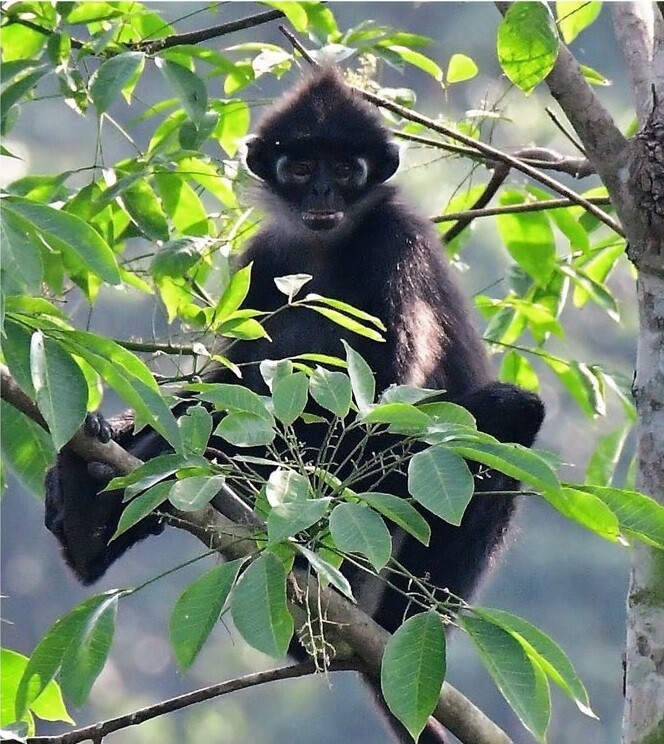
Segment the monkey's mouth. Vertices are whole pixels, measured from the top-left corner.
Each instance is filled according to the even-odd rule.
[[[306,227],[312,230],[317,231],[330,230],[339,225],[344,216],[344,212],[329,210],[311,210],[302,213],[302,219]]]

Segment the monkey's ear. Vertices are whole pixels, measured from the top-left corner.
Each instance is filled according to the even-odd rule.
[[[400,155],[401,147],[397,142],[389,141],[381,152],[379,161],[378,158],[375,163],[375,180],[380,183],[384,182],[393,176],[396,172],[400,163]]]
[[[262,180],[266,180],[270,174],[268,152],[269,149],[265,140],[256,134],[252,134],[245,137],[242,141],[239,148],[239,153],[241,160],[249,172],[256,177]]]

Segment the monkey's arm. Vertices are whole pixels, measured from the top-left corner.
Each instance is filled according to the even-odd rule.
[[[66,448],[59,453],[55,465],[46,473],[45,525],[59,541],[65,560],[82,583],[87,585],[99,579],[110,565],[135,543],[151,534],[158,534],[163,531],[163,524],[156,515],[149,515],[113,541],[109,542],[116,529],[124,506],[121,495],[118,491],[102,492],[113,476],[110,467],[98,462],[87,462]],[[86,432],[103,440],[111,433],[106,427],[110,426],[118,445],[145,459],[145,452],[158,446],[158,437],[151,429],[136,436],[133,433],[133,415],[128,411],[107,422],[101,417],[89,416],[86,422]],[[157,451],[147,456],[155,456]]]

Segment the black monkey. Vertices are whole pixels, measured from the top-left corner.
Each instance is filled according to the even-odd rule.
[[[398,170],[399,154],[375,111],[347,86],[336,69],[320,68],[269,111],[246,146],[246,166],[261,180],[266,219],[243,253],[241,264],[254,263],[252,283],[246,305],[270,311],[284,304],[273,278],[301,272],[313,275],[309,291],[345,301],[382,319],[387,327],[385,344],[349,334],[318,314],[289,308],[267,321],[268,339],[234,346],[230,355],[236,363],[283,358],[311,351],[342,356],[340,337],[346,337],[373,369],[379,392],[394,382],[444,390],[446,399],[467,407],[476,418],[479,429],[503,441],[530,446],[538,433],[545,411],[537,395],[495,381],[482,340],[469,321],[468,310],[443,260],[440,243],[428,220],[404,205],[398,192],[385,182]],[[71,453],[63,452],[47,477],[46,524],[62,544],[66,560],[84,584],[96,580],[130,544],[162,529],[157,517],[149,517],[109,545],[122,508],[117,494],[98,494],[109,473],[97,464],[88,465]],[[431,540],[428,549],[404,534],[394,541],[397,557],[414,575],[428,576],[433,584],[469,599],[507,527],[515,505],[511,495],[489,497],[473,496],[459,528],[431,517]],[[402,595],[384,591],[383,584],[350,575],[359,604],[392,633],[400,623],[407,605]],[[155,456],[168,447],[153,430],[132,434],[130,414],[112,422],[119,443],[144,460]],[[511,491],[518,485],[498,472],[477,481],[477,491]],[[259,393],[268,392],[256,364],[245,367],[245,384]],[[405,479],[396,476],[383,490],[406,494]],[[301,433],[308,447],[316,447],[315,427]],[[211,376],[214,381],[226,380],[226,372],[220,368]],[[100,437],[109,436],[102,419]]]

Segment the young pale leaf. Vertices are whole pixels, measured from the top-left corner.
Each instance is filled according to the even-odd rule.
[[[330,320],[336,324],[357,334],[369,338],[374,341],[383,342],[385,339],[379,332],[362,324],[351,317],[331,308],[308,304],[307,307],[317,312]]]
[[[358,553],[366,557],[378,573],[387,563],[391,555],[392,543],[390,534],[383,520],[377,512],[370,508],[354,503],[343,503],[337,505],[333,510],[330,516],[329,525],[332,537],[336,545],[341,551],[349,553]]]
[[[276,284],[278,290],[288,297],[288,303],[292,302],[293,298],[299,293],[303,286],[313,278],[312,275],[306,274],[293,274],[274,278],[275,286]]]
[[[387,493],[360,493],[355,495],[382,514],[414,537],[424,545],[429,545],[431,530],[429,525],[416,508],[403,498]]]
[[[309,380],[309,390],[314,400],[325,409],[330,411],[340,418],[346,417],[350,409],[352,392],[349,376],[344,373],[329,371],[317,365]]]
[[[207,89],[202,79],[186,68],[174,62],[156,58],[155,63],[159,68],[175,94],[180,100],[189,118],[196,124],[200,123],[207,109]]]
[[[381,689],[390,710],[416,741],[426,724],[428,717],[434,710],[444,680],[446,668],[444,631],[441,619],[435,612],[429,611],[411,617],[402,624],[387,642],[381,665]]]
[[[69,646],[63,658],[59,676],[63,692],[79,708],[87,699],[92,685],[104,667],[113,640],[119,595],[115,593],[107,598],[85,619],[76,637]]]
[[[620,527],[618,519],[611,509],[604,504],[602,500],[589,493],[572,488],[563,488],[558,491],[543,491],[543,496],[555,509],[568,518],[580,524],[606,539],[615,543],[620,537]]]
[[[632,536],[649,544],[664,550],[664,506],[648,496],[630,490],[590,485],[576,487],[577,489],[593,495],[602,500],[618,518],[622,529],[627,535]]]
[[[19,685],[16,697],[16,720],[22,719],[28,709],[40,695],[59,670],[64,658],[71,646],[77,644],[89,619],[112,597],[117,595],[116,590],[88,598],[54,623],[36,647],[31,656]]]
[[[273,386],[273,396],[274,414],[284,425],[291,425],[304,411],[307,401],[309,383],[306,375],[302,372],[296,372],[275,382]]]
[[[585,481],[586,485],[610,486],[627,437],[631,429],[631,422],[629,422],[601,437],[591,457],[587,467]]]
[[[280,380],[292,374],[294,370],[294,365],[289,359],[273,360],[267,360],[260,362],[259,369],[262,377],[271,392],[275,383]]]
[[[253,413],[237,412],[225,416],[215,430],[214,434],[239,447],[251,447],[268,445],[274,440],[276,433],[270,421],[263,417]]]
[[[297,549],[307,560],[316,573],[320,582],[324,585],[331,584],[349,599],[355,602],[351,586],[346,578],[336,567],[319,555],[301,545],[296,545]]]
[[[239,559],[215,566],[190,584],[180,596],[174,606],[169,619],[169,636],[178,666],[183,671],[189,668],[195,659],[219,618],[224,605],[235,583],[239,570],[246,559]]]
[[[200,405],[190,407],[187,411],[185,415],[180,417],[177,421],[181,433],[184,450],[196,455],[203,455],[207,446],[212,431],[213,423],[212,417],[208,411]]]
[[[457,53],[452,55],[448,64],[446,75],[446,80],[447,84],[451,84],[468,80],[474,78],[478,72],[478,68],[474,60],[466,55]]]
[[[156,484],[131,500],[122,512],[117,528],[111,539],[115,539],[136,524],[142,519],[151,513],[161,504],[165,502],[173,485],[171,481],[164,481]]]
[[[18,686],[30,659],[24,655],[2,647],[0,651],[0,687],[2,691],[2,697],[0,701],[0,728],[4,728],[16,720],[15,705]],[[65,706],[60,688],[53,679],[45,688],[38,698],[31,703],[30,708],[23,720],[27,721],[31,716],[31,712],[43,720],[54,721],[62,721],[74,725],[74,721],[70,717]],[[29,734],[35,734],[33,729]]]
[[[367,412],[374,401],[375,395],[375,381],[373,373],[365,360],[344,341],[342,342],[346,351],[346,357],[348,365],[348,372],[354,397],[359,410],[363,414]]]
[[[269,504],[273,507],[290,502],[302,502],[310,499],[313,494],[309,480],[303,475],[292,470],[282,468],[278,468],[271,473],[266,484],[266,497]]]
[[[269,655],[280,658],[286,654],[294,629],[294,623],[287,606],[286,591],[286,571],[280,560],[270,553],[263,553],[246,568],[234,589],[231,600],[231,611],[234,624],[246,642],[258,650]]]
[[[455,442],[450,444],[450,449],[468,460],[474,460],[497,470],[520,481],[524,481],[544,492],[550,491],[557,492],[560,488],[560,482],[550,464],[538,454],[521,445],[485,442],[467,442],[459,443]]]
[[[56,453],[51,439],[41,426],[37,424],[4,400],[0,400],[0,417],[2,421],[2,437],[0,444],[3,461],[21,481],[25,486],[40,497],[44,496],[44,479],[46,470],[54,463]]]
[[[550,699],[548,686],[544,673],[538,665],[532,661],[519,642],[508,632],[496,624],[475,616],[462,615],[458,617],[459,624],[467,631],[477,648],[484,663],[503,695],[523,724],[540,742],[544,742],[550,718]]]
[[[451,524],[459,525],[474,490],[473,478],[464,459],[446,446],[433,446],[414,455],[409,462],[408,471],[408,490],[415,500],[430,511]]]
[[[547,635],[531,624],[516,616],[501,610],[482,608],[476,608],[475,614],[491,623],[504,629],[520,642],[530,657],[536,661],[545,673],[549,677],[574,701],[581,712],[590,717],[597,718],[590,707],[588,696],[585,688],[569,659],[561,648]]]
[[[549,74],[557,58],[559,41],[558,34],[550,9],[545,4],[538,2],[520,2],[510,6],[499,26],[497,36],[497,49],[499,61],[503,70],[509,79],[525,93],[529,93]]]
[[[195,511],[206,505],[219,492],[225,481],[225,477],[221,475],[211,477],[207,476],[194,476],[175,481],[168,495],[168,499],[173,506],[183,511]]]
[[[328,509],[330,499],[313,499],[284,502],[275,506],[270,510],[267,520],[268,535],[270,544],[278,543],[303,531],[317,523],[324,516]]]
[[[566,44],[571,43],[581,32],[595,21],[599,14],[602,6],[602,2],[596,1],[583,0],[579,2],[573,2],[569,0],[555,2],[556,16],[558,20],[558,26]]]
[[[92,101],[100,115],[104,113],[116,99],[126,84],[130,82],[134,76],[142,70],[145,60],[144,54],[140,52],[125,52],[109,59],[102,63],[95,75],[89,90]]]
[[[32,335],[30,350],[30,361],[32,380],[36,395],[36,402],[49,427],[55,448],[58,450],[66,444],[83,422],[86,414],[88,393],[86,380],[79,367],[69,354],[57,342],[50,338],[46,338],[38,331]]]

